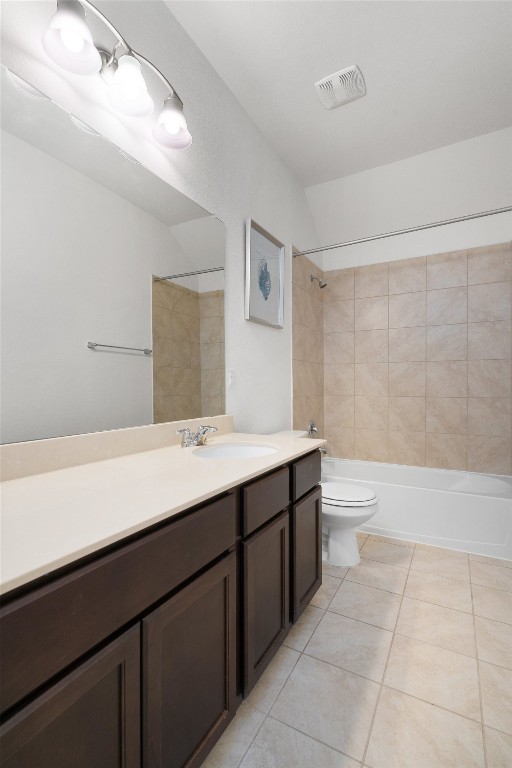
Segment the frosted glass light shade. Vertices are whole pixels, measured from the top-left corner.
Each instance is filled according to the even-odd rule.
[[[119,58],[117,68],[109,85],[108,97],[111,104],[115,109],[130,116],[141,117],[149,115],[153,110],[154,104],[148,92],[139,61],[133,56],[126,54]]]
[[[187,128],[187,124],[183,112],[183,105],[180,99],[174,94],[164,101],[164,106],[158,117],[153,129],[153,137],[161,144],[169,148],[175,148],[179,149],[188,148],[192,142],[192,138]]]
[[[99,72],[101,65],[101,58],[95,46],[89,29],[85,20],[85,12],[80,3],[75,0],[58,0],[57,9],[42,39],[42,45],[49,58],[62,68],[73,73],[87,75]]]

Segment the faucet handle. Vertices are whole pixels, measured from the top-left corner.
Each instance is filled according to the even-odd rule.
[[[191,434],[190,428],[186,427],[181,429],[176,430],[176,434],[182,434],[181,447],[189,447],[190,444]]]
[[[198,437],[198,443],[202,445],[206,443],[207,438],[206,437],[207,432],[211,431],[214,432],[218,431],[218,428],[214,426],[204,425],[200,425],[197,433]]]

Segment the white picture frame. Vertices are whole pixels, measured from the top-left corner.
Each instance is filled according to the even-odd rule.
[[[254,322],[277,328],[283,328],[284,324],[283,306],[285,246],[259,225],[249,218],[246,224],[246,263],[245,286],[245,319]]]

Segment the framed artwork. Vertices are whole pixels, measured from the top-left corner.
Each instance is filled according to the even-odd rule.
[[[284,272],[284,245],[253,221],[248,218],[246,228],[246,264],[245,287],[245,319],[278,328],[283,328],[283,294]]]

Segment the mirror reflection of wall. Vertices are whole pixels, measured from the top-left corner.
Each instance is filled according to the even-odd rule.
[[[104,348],[88,349],[87,342],[141,348],[152,347],[152,277],[224,266],[224,226],[220,221],[142,167],[121,155],[115,146],[103,139],[80,131],[65,112],[49,101],[37,101],[16,90],[2,71],[2,374],[1,441],[5,443],[149,424],[153,421],[153,358],[140,352]],[[177,399],[165,419],[163,409],[154,408],[158,420],[190,418],[190,411],[179,412]],[[223,398],[205,400],[208,414],[215,415],[225,410]],[[180,289],[205,293],[209,286],[198,276]],[[206,396],[208,382],[225,378],[219,367],[207,370],[203,387]],[[218,272],[210,291],[223,291],[223,271]],[[181,334],[190,333],[195,320],[183,324]],[[185,383],[176,374],[176,385],[184,389]],[[201,380],[194,390],[201,397]]]
[[[155,423],[187,418],[209,416],[225,412],[224,341],[224,290],[199,290],[186,287],[173,280],[163,280],[155,278],[153,284],[153,403]]]

